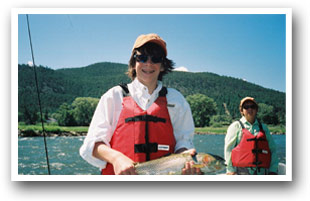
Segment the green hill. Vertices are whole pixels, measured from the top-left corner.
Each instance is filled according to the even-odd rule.
[[[123,64],[103,62],[94,64],[80,68],[70,68],[55,70],[45,67],[39,66],[37,69],[38,79],[42,102],[43,112],[49,114],[55,112],[61,104],[65,102],[69,104],[77,97],[94,97],[98,98],[110,88],[122,82],[131,82],[125,73],[127,70],[127,65]],[[204,94],[214,99],[217,104],[218,110],[218,114],[225,114],[225,108],[234,118],[239,117],[238,107],[240,99],[246,96],[250,96],[255,97],[258,102],[271,105],[275,108],[275,112],[284,118],[285,116],[285,93],[274,90],[261,87],[261,86],[238,79],[206,72],[199,73],[185,72],[180,72],[174,71],[164,77],[163,81],[165,86],[174,88],[180,91],[185,97],[197,93]],[[20,115],[29,112],[38,111],[37,100],[34,77],[33,68],[23,64],[18,66],[18,107]]]

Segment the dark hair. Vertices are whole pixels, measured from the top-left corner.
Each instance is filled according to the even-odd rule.
[[[161,64],[164,69],[164,71],[161,71],[157,79],[161,81],[164,75],[172,71],[173,69],[174,63],[173,61],[166,58],[165,53],[162,47],[159,45],[155,43],[150,42],[148,43],[147,43],[141,47],[137,48],[133,50],[129,61],[128,70],[126,74],[133,80],[135,79],[136,75],[135,64],[136,66],[136,60],[134,56],[138,50],[141,54],[151,55],[149,56],[163,57],[163,60]]]

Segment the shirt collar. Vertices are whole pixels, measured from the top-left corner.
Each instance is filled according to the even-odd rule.
[[[249,123],[243,115],[241,119],[240,119],[242,123],[247,125],[252,126],[250,122]],[[257,117],[254,122],[253,126],[256,124],[258,124]]]
[[[139,91],[141,91],[147,86],[144,86],[141,82],[140,83],[136,77],[132,83],[133,87]]]
[[[133,87],[134,88],[138,91],[136,92],[139,92],[143,94],[148,93],[146,94],[150,94],[148,92],[148,88],[143,84],[142,84],[136,77],[132,83]],[[154,94],[158,94],[162,87],[162,82],[158,80],[157,82],[157,86],[152,95]]]

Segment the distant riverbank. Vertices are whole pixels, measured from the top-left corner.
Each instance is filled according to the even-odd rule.
[[[224,126],[222,127],[211,127],[195,128],[195,133],[198,134],[226,134],[228,126]],[[268,128],[271,134],[284,134],[286,133],[285,126],[277,125],[278,126],[268,125]]]
[[[67,127],[52,125],[45,125],[44,127],[46,136],[50,137],[57,136],[85,136],[87,135],[88,127]],[[42,129],[41,125],[18,125],[18,136],[21,137],[36,137],[43,136]],[[227,126],[222,126],[224,127],[211,127],[195,128],[195,133],[198,134],[226,134],[227,130]],[[269,129],[271,134],[285,134],[285,127],[283,126],[268,126]]]

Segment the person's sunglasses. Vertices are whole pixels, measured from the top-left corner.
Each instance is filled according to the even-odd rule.
[[[256,109],[256,105],[252,104],[254,105],[244,105],[243,108],[247,110],[247,109],[251,108],[252,109]]]
[[[162,57],[151,56],[145,55],[141,54],[143,55],[134,55],[134,57],[138,62],[145,63],[147,62],[149,56],[151,58],[151,62],[154,63],[161,63],[163,59]]]

